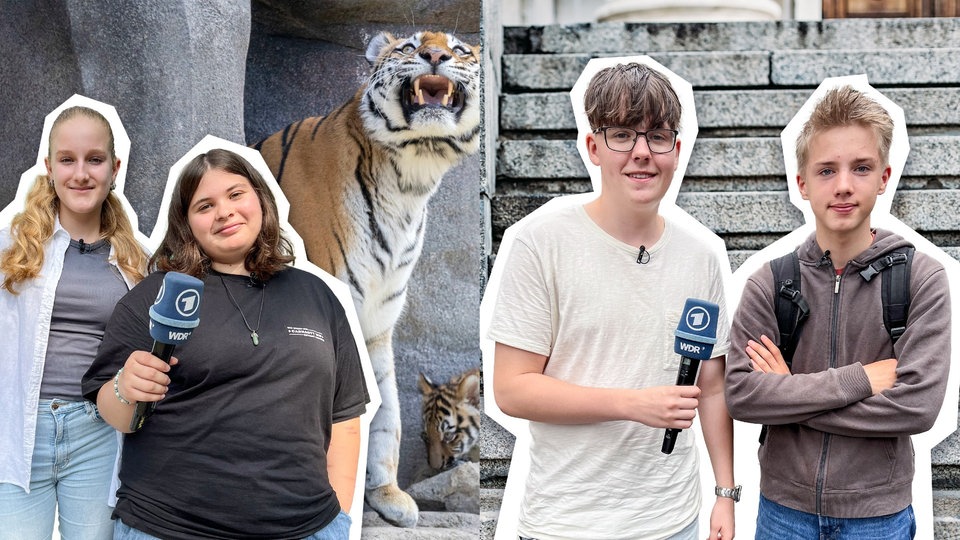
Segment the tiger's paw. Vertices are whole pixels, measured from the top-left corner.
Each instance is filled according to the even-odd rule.
[[[415,527],[418,521],[418,508],[416,503],[409,494],[403,491],[395,484],[389,484],[380,487],[366,490],[365,495],[365,502],[372,508],[385,520],[396,526],[408,528]]]

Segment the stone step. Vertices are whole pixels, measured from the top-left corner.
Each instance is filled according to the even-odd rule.
[[[509,468],[509,461],[512,455],[514,444],[514,438],[512,434],[485,414],[481,413],[482,431],[482,436],[480,440],[480,449],[481,465],[480,472],[481,486],[486,486],[489,478],[506,478]],[[481,490],[481,511],[483,508],[483,490]]]
[[[481,510],[481,515],[485,512],[491,512],[495,513],[499,511],[500,503],[503,497],[504,492],[504,488],[481,488],[480,492]]]
[[[767,50],[848,50],[854,37],[857,49],[883,51],[909,47],[951,48],[960,43],[960,18],[936,18],[932,19],[837,19],[813,22],[798,21],[764,22],[642,24],[622,23],[606,23],[535,27],[509,27],[504,29],[504,49],[506,53],[595,54],[621,54],[625,51],[690,51],[713,50],[742,51]]]
[[[767,50],[729,51],[719,49],[697,52],[651,52],[650,56],[697,87],[762,87],[774,85],[817,86],[826,77],[866,73],[872,84],[897,84],[914,86],[922,84],[957,84],[960,80],[960,49],[953,47],[940,49],[912,48],[877,50],[862,49],[773,51]],[[625,54],[605,55],[579,53],[573,54],[505,54],[502,59],[503,86],[506,91],[536,91],[569,89],[573,86],[590,59],[596,56],[621,56]]]
[[[932,84],[955,84],[960,81],[960,48],[928,49],[912,49],[817,51],[803,50],[774,52],[771,57],[770,80],[774,85],[818,85],[824,78],[861,73],[866,73],[871,84],[905,84],[909,85]]]
[[[495,489],[481,488],[481,495],[480,535],[480,540],[494,539],[498,515],[503,495],[503,489]]]
[[[386,522],[374,512],[368,511],[363,513],[363,522],[361,530],[361,539],[366,540],[476,540],[479,534],[481,518],[478,514],[458,512],[440,512],[420,511],[419,520],[415,528],[405,528],[395,527]]]
[[[802,225],[804,221],[801,213],[789,203],[786,192],[778,193],[682,193],[678,196],[677,204],[698,220],[719,234],[756,233],[788,233]],[[960,192],[953,190],[925,190],[921,191],[901,191],[894,197],[891,213],[913,229],[919,231],[960,230],[960,215],[955,211],[960,205]]]
[[[778,131],[787,125],[811,94],[810,90],[777,89],[751,90],[695,90],[694,95],[699,129],[724,128],[774,128]],[[569,91],[502,95],[500,105],[500,131],[577,131]],[[960,90],[956,87],[900,88],[877,87],[883,94],[903,108],[908,127],[929,126],[960,125]]]
[[[711,52],[654,53],[650,56],[688,81],[695,86],[728,87],[756,87],[770,84],[771,53],[767,51],[754,51],[734,52],[719,51]],[[557,55],[503,55],[503,87],[508,91],[569,89],[573,86],[590,59],[597,55],[583,54],[561,54]],[[623,56],[619,54],[606,56]]]
[[[685,175],[692,177],[722,177],[783,176],[785,172],[782,150],[779,137],[741,137],[737,138],[698,138]],[[497,164],[497,175],[515,179],[540,179],[589,178],[577,149],[575,140],[501,140]],[[940,135],[917,135],[909,138],[911,150],[902,176],[960,176],[960,154],[956,150],[960,145],[960,136]]]
[[[677,205],[719,235],[733,234],[775,233],[783,236],[804,224],[803,215],[789,202],[787,191],[777,192],[712,192],[679,193]],[[960,214],[956,210],[960,205],[960,191],[952,190],[899,191],[893,200],[892,214],[918,232],[960,230]],[[540,193],[532,194],[500,194],[493,201],[493,230],[503,230],[545,203],[552,196]]]
[[[931,450],[931,462],[937,464],[933,472],[933,483],[935,488],[946,490],[960,490],[960,430],[950,435]],[[954,500],[953,510],[960,510],[960,506],[960,501]],[[960,511],[952,515],[960,517]]]
[[[933,495],[934,532],[936,540],[960,540],[960,490],[934,490]]]

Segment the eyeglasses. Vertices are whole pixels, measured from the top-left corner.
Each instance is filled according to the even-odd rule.
[[[593,133],[603,132],[606,145],[610,150],[618,152],[631,152],[634,148],[639,137],[643,136],[649,149],[653,153],[662,154],[671,152],[675,147],[678,131],[669,129],[654,129],[643,132],[623,127],[611,127],[607,126],[598,128]]]

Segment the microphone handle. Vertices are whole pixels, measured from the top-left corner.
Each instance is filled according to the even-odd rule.
[[[130,431],[136,431],[140,429],[145,421],[154,411],[157,402],[137,402],[134,414],[131,420],[130,427]],[[151,352],[151,354],[168,363],[172,356],[175,348],[174,344],[163,343],[155,340]]]
[[[699,367],[700,360],[682,356],[676,384],[679,386],[691,386],[695,384]],[[676,428],[668,428],[665,433],[661,451],[665,454],[671,454],[681,430]]]

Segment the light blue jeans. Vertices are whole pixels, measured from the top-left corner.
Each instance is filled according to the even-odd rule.
[[[899,513],[869,518],[835,518],[802,512],[778,504],[767,499],[761,493],[755,540],[913,540],[916,530],[915,518],[911,505]]]
[[[49,540],[53,533],[55,511],[59,513],[59,528],[62,538],[69,540],[110,540],[112,536],[111,508],[107,504],[118,444],[116,432],[100,418],[94,405],[87,401],[40,400],[38,414],[29,493],[12,484],[0,484],[0,540]]]
[[[696,519],[682,530],[670,538],[670,540],[698,540],[699,534],[698,520]]]
[[[348,540],[352,520],[348,513],[341,511],[335,519],[326,526],[303,540]],[[119,519],[115,521],[114,535],[113,540],[162,540],[157,537],[148,534],[128,526]]]

